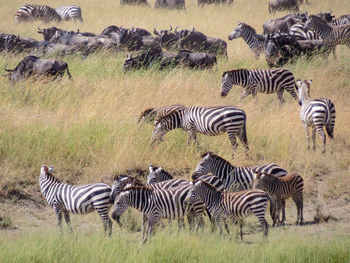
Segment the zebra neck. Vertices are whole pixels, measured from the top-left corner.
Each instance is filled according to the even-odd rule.
[[[201,197],[206,206],[208,207],[209,211],[219,203],[222,198],[222,192],[218,191],[214,190],[216,189],[211,189],[207,187],[206,187],[202,197]]]
[[[331,33],[332,31],[332,27],[328,26],[329,25],[325,25],[323,26],[318,26],[315,30],[318,35],[323,39],[327,38]]]
[[[248,47],[252,47],[254,44],[254,43],[259,41],[258,37],[257,39],[257,34],[251,31],[245,30],[242,35],[243,40],[250,46]]]
[[[184,124],[184,111],[179,111],[174,113],[170,115],[169,116],[169,125],[167,126],[167,130],[171,130],[179,128],[183,128],[184,127],[183,122]]]
[[[148,202],[150,195],[151,192],[148,190],[140,189],[136,191],[130,200],[130,201],[129,205],[138,210],[142,212],[146,212],[145,211],[148,206]]]
[[[55,185],[61,184],[61,182],[53,176],[51,175],[43,175],[45,176],[40,176],[39,181],[40,186],[42,194],[46,196],[46,195],[51,187],[52,188]]]

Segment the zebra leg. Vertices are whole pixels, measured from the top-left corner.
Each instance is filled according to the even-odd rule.
[[[60,228],[61,230],[62,228],[62,210],[63,210],[61,206],[56,204],[54,204],[53,207],[55,212],[57,216],[57,224]]]
[[[71,232],[73,231],[70,223],[70,216],[68,211],[64,210],[63,212],[65,220],[66,223],[68,227],[70,232]]]
[[[258,220],[261,224],[263,226],[264,232],[264,236],[267,236],[268,234],[268,224],[265,218],[265,211],[257,210],[253,210],[252,212],[257,216]]]
[[[281,89],[277,91],[277,95],[280,105],[282,105],[284,101],[283,99],[283,95],[284,89]]]
[[[293,196],[293,201],[295,202],[297,209],[297,218],[296,225],[302,225],[303,223],[303,202],[302,198]]]
[[[306,123],[305,125],[304,123],[304,128],[306,133],[307,141],[307,145],[308,145],[307,149],[310,150],[310,141],[309,128]]]
[[[183,218],[179,218],[181,219],[178,219],[178,231],[180,231],[180,229],[185,229],[185,223]]]
[[[283,199],[281,200],[282,210],[282,224],[284,227],[286,218],[285,213],[285,199]]]
[[[281,199],[276,199],[276,215],[278,219],[279,225],[283,223],[282,222],[280,219],[280,214],[282,206],[282,202]],[[274,228],[275,224],[275,222],[273,225]]]
[[[234,155],[236,151],[238,145],[236,137],[236,133],[233,133],[229,131],[228,134],[229,139],[231,143],[233,151],[232,157],[234,160]]]
[[[323,126],[319,127],[316,127],[313,132],[316,133],[316,129],[317,131],[321,137],[323,144],[322,153],[325,153],[326,151],[326,136],[324,132]],[[315,140],[313,137],[314,143],[315,145]],[[314,146],[314,151],[316,148],[316,146]],[[315,136],[316,138],[316,135]]]
[[[313,146],[313,150],[316,151],[316,127],[313,127],[312,132],[312,136]]]
[[[96,209],[97,212],[101,218],[103,222],[104,228],[104,232],[108,234],[108,236],[110,236],[112,231],[112,222],[108,216],[109,208],[107,209],[104,207],[100,209]]]

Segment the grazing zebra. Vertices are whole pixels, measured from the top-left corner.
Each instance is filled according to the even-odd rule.
[[[138,122],[145,121],[150,122],[154,122],[154,121],[163,117],[175,110],[180,110],[186,108],[186,106],[178,104],[174,104],[174,105],[158,107],[154,108],[149,108],[143,111],[140,115],[138,119]]]
[[[300,114],[301,120],[306,132],[308,145],[308,149],[310,149],[310,143],[309,128],[311,125],[312,129],[313,150],[316,150],[315,137],[316,139],[316,130],[321,137],[323,142],[323,148],[322,153],[326,152],[326,138],[323,127],[325,126],[327,134],[330,139],[334,139],[334,127],[335,123],[336,115],[335,107],[332,101],[328,99],[322,98],[311,101],[310,96],[310,86],[313,80],[305,81],[297,80],[298,90],[299,103],[301,106],[301,110]]]
[[[283,102],[283,94],[284,90],[285,90],[292,95],[294,99],[298,99],[295,90],[295,82],[294,77],[292,72],[286,69],[280,68],[274,69],[256,69],[252,70],[242,69],[227,71],[222,74],[221,89],[221,96],[225,97],[231,89],[233,85],[239,85],[243,87],[243,92],[240,97],[240,100],[251,94],[254,98],[258,92],[269,94],[277,92],[278,99],[281,105]]]
[[[108,215],[111,205],[109,198],[111,192],[111,188],[109,185],[102,183],[96,183],[78,186],[66,184],[61,182],[52,175],[52,169],[49,170],[47,166],[42,166],[39,181],[40,188],[48,203],[54,210],[58,219],[58,224],[61,228],[62,214],[63,213],[66,222],[69,226],[70,220],[69,212],[76,214],[86,214],[96,210],[103,222],[105,231],[109,235],[111,235],[112,229],[112,222]]]
[[[344,44],[348,46],[350,49],[350,24],[335,26],[328,25],[323,19],[317,16],[311,15],[305,24],[305,28],[304,28],[306,31],[311,30],[315,31],[318,35],[319,35],[320,39],[324,40],[326,44],[327,44],[334,47],[339,44]]]
[[[311,30],[305,31],[304,26],[305,28],[305,23],[301,22],[300,22],[291,26],[289,33],[289,34],[297,37],[303,40],[315,40],[319,39],[319,37],[316,32]]]
[[[346,14],[348,15],[343,15],[335,19],[328,23],[328,25],[335,26],[350,24],[350,14]]]
[[[191,184],[189,181],[181,179],[173,179],[161,182],[149,184],[145,185],[143,182],[136,178],[130,176],[124,175],[119,175],[114,178],[110,198],[111,203],[113,203],[118,194],[124,189],[129,187],[140,186],[146,186],[151,188],[155,190],[162,190],[179,187],[183,187],[183,186],[187,187]],[[204,227],[204,222],[201,216],[204,210],[203,202],[199,202],[188,211],[187,218],[191,228],[192,228],[194,224],[194,220],[197,219],[197,225]],[[144,237],[146,227],[145,226],[146,218],[144,214],[143,219],[143,235]],[[118,216],[117,222],[121,227],[120,219]],[[179,224],[183,224],[183,219],[179,220]]]
[[[147,178],[147,183],[150,184],[162,182],[174,179],[172,175],[171,175],[161,167],[153,167],[151,164],[149,167],[150,172]],[[223,182],[218,177],[211,175],[203,175],[195,179],[200,179],[205,181],[211,184],[219,190],[221,191],[225,190]]]
[[[56,10],[46,5],[36,5],[28,4],[19,8],[17,12],[15,14],[15,18],[14,18],[16,23],[26,22],[30,22],[36,20],[40,20],[46,23],[48,23],[52,21],[56,22],[60,22],[61,21],[61,17],[57,14]]]
[[[259,58],[260,54],[264,49],[265,37],[258,34],[257,34],[255,29],[249,25],[239,22],[238,25],[232,32],[228,37],[229,41],[237,38],[242,37],[244,41],[248,44],[249,48],[253,51],[256,58],[257,59]]]
[[[65,21],[72,20],[76,21],[78,20],[82,22],[83,22],[82,13],[81,14],[81,9],[79,6],[73,5],[71,6],[61,6],[55,9],[58,14],[60,15],[61,19]]]
[[[239,167],[231,165],[232,164],[221,157],[212,153],[213,152],[207,152],[202,155],[202,158],[199,163],[198,163],[192,176],[192,179],[195,180],[200,179],[201,176],[211,173],[222,181],[224,185],[224,189],[228,191],[229,190],[237,191],[249,189],[253,187],[254,177],[255,172],[253,171],[265,172],[279,177],[287,175],[287,171],[279,166],[275,164],[271,164],[259,165],[248,167]]]
[[[270,201],[271,209],[271,216],[274,221],[276,220],[275,206],[273,201],[267,193],[261,190],[254,189],[233,193],[219,191],[214,187],[208,183],[202,180],[199,180],[194,182],[192,187],[186,199],[186,204],[190,205],[199,198],[203,201],[212,215],[216,224],[220,227],[220,232],[222,232],[221,217],[225,223],[225,219],[229,217],[236,220],[240,218],[240,235],[242,240],[243,238],[242,226],[243,228],[242,219],[243,219],[252,213],[257,217],[264,229],[264,236],[267,236],[268,232],[268,224],[265,218],[265,211],[267,206],[267,202]],[[225,225],[227,232],[229,232],[227,227]]]
[[[148,238],[154,227],[162,218],[167,219],[179,219],[183,221],[183,218],[186,213],[199,203],[202,205],[202,212],[204,212],[204,206],[202,202],[197,200],[198,201],[193,202],[192,206],[187,206],[184,201],[192,186],[188,185],[189,186],[183,186],[172,188],[155,190],[148,186],[136,186],[123,189],[119,195],[115,198],[112,216],[116,221],[119,221],[119,217],[126,211],[128,207],[132,207],[143,213],[145,221],[143,240],[145,242]],[[196,214],[196,216],[201,216],[201,214]]]
[[[262,172],[258,172],[255,176],[254,184],[254,188],[257,188],[267,192],[274,200],[277,206],[276,217],[279,218],[280,212],[282,208],[282,221],[279,222],[284,226],[285,218],[285,200],[291,197],[295,203],[297,208],[297,219],[296,224],[303,225],[303,188],[304,184],[303,179],[300,175],[295,174],[287,175],[283,177],[277,177],[273,175],[266,173]],[[275,221],[273,225],[275,225]]]
[[[234,152],[236,151],[237,145],[236,136],[240,139],[247,153],[249,149],[248,146],[248,142],[246,132],[246,115],[244,111],[234,106],[222,106],[206,107],[193,106],[180,110],[175,110],[162,118],[155,123],[155,128],[152,134],[151,142],[152,146],[156,141],[162,140],[166,133],[171,130],[178,128],[182,128],[188,132],[188,145],[192,137],[198,148],[197,131],[205,135],[215,136],[227,132],[230,141]],[[234,158],[234,153],[232,155]]]

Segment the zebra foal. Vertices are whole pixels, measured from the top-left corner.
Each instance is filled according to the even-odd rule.
[[[256,59],[258,59],[260,55],[260,53],[264,51],[264,49],[265,37],[261,35],[257,34],[255,29],[249,25],[241,22],[239,22],[238,25],[231,33],[228,37],[229,41],[237,38],[242,37],[244,41],[248,44],[249,48],[253,51]]]
[[[246,131],[246,115],[244,111],[234,106],[222,106],[206,107],[192,106],[190,107],[173,111],[155,122],[155,127],[152,134],[151,145],[158,141],[162,141],[165,134],[171,130],[178,128],[184,129],[188,134],[188,143],[189,145],[192,138],[198,149],[197,132],[201,133],[205,135],[214,136],[219,135],[223,133],[227,133],[234,152],[238,146],[236,138],[237,136],[242,143],[247,153],[249,149]],[[234,153],[231,155],[234,157]]]
[[[60,16],[56,11],[56,10],[46,5],[38,5],[28,4],[19,8],[15,15],[14,19],[16,23],[26,22],[30,22],[36,20],[40,20],[46,23],[48,23],[52,21],[56,22],[60,22],[61,21],[61,17]]]
[[[67,21],[71,20],[83,22],[82,13],[81,14],[81,9],[80,7],[75,5],[70,5],[72,6],[62,6],[58,7],[55,9],[56,11],[60,16],[63,21]]]
[[[49,170],[47,166],[42,166],[39,179],[39,184],[41,191],[48,203],[54,210],[57,216],[59,226],[61,227],[62,215],[63,214],[66,222],[69,226],[70,220],[69,213],[78,214],[86,214],[96,210],[103,222],[105,231],[110,237],[112,230],[112,222],[109,217],[108,213],[112,204],[111,204],[109,199],[111,191],[111,187],[109,185],[102,183],[96,183],[78,186],[68,184],[60,182],[59,180],[52,175],[52,169]]]
[[[222,75],[221,87],[221,97],[225,97],[231,89],[233,85],[239,85],[243,87],[243,92],[240,97],[241,100],[251,94],[254,98],[257,94],[257,92],[268,94],[277,92],[277,96],[281,105],[283,102],[283,94],[284,90],[291,94],[294,99],[298,99],[295,90],[295,81],[294,76],[292,72],[286,69],[280,68],[274,69],[256,69],[252,70],[242,69],[238,69],[224,72]]]
[[[323,142],[323,148],[322,153],[326,152],[326,137],[324,131],[325,126],[329,138],[334,140],[334,129],[336,116],[336,112],[335,107],[332,101],[328,99],[322,98],[314,100],[310,100],[310,91],[312,80],[306,81],[297,80],[298,92],[298,98],[301,109],[300,114],[301,120],[306,132],[308,145],[308,149],[310,149],[310,144],[309,127],[312,127],[313,150],[316,150],[316,130],[321,137]]]
[[[277,210],[276,214],[278,219],[282,208],[282,219],[280,222],[283,226],[286,218],[285,215],[285,200],[291,197],[295,203],[297,208],[297,219],[296,224],[303,225],[303,188],[304,184],[303,179],[300,175],[296,174],[287,175],[283,177],[277,177],[271,174],[258,172],[255,177],[254,183],[254,187],[265,191],[274,199],[277,205]],[[275,221],[273,225],[275,227]]]
[[[186,199],[186,204],[190,205],[199,198],[204,202],[213,217],[214,221],[220,228],[220,233],[222,233],[221,218],[225,222],[226,218],[231,218],[235,220],[240,219],[240,235],[243,240],[242,223],[242,219],[253,213],[256,216],[263,227],[264,231],[264,236],[268,236],[268,224],[265,218],[265,211],[267,206],[267,202],[270,201],[271,209],[271,216],[275,222],[275,209],[274,202],[267,193],[261,190],[255,189],[232,193],[219,191],[210,184],[202,180],[193,181],[193,185]],[[228,228],[226,228],[227,232]]]

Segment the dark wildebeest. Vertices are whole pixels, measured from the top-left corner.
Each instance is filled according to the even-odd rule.
[[[0,36],[0,52],[4,51],[7,53],[11,53],[32,52],[36,50],[38,48],[49,43],[45,42],[40,42],[32,38],[23,38],[19,36],[11,35],[3,33]]]
[[[292,14],[279,18],[271,20],[268,21],[263,24],[263,34],[270,34],[278,32],[278,31],[282,33],[289,33],[291,28],[294,24],[302,22],[306,22],[306,21],[308,17],[306,13],[301,13],[303,14]]]
[[[42,34],[45,41],[53,42],[53,43],[57,42],[60,38],[68,33],[72,35],[74,35],[86,37],[95,37],[96,35],[92,33],[88,32],[79,32],[79,30],[76,32],[72,31],[68,31],[57,28],[53,26],[54,27],[44,29],[40,29],[40,27],[38,27],[38,31],[36,31],[40,34]]]
[[[185,0],[156,0],[155,5],[154,7],[157,8],[177,9],[178,10],[186,9],[185,2]]]
[[[60,76],[61,78],[66,70],[69,78],[71,79],[72,77],[69,71],[68,66],[66,62],[60,60],[46,59],[41,59],[35,56],[27,56],[19,62],[15,69],[7,69],[5,65],[4,70],[10,73],[7,74],[11,83],[15,83],[19,81],[27,79],[31,77],[52,77],[52,81],[53,80]]]
[[[169,30],[163,30],[157,31],[156,28],[154,28],[153,33],[157,36],[159,37],[159,41],[162,47],[169,49],[176,49],[176,47],[177,41],[181,38],[176,33],[172,32],[172,27],[171,25]],[[176,32],[176,29],[175,30]]]
[[[217,62],[216,57],[216,56],[210,54],[204,53],[194,53],[187,50],[182,50],[176,55],[175,60],[178,61],[178,64],[181,65],[191,68],[206,69],[212,68]]]
[[[277,11],[282,11],[286,10],[295,11],[299,11],[299,4],[297,0],[270,0],[269,3],[269,13],[271,13]]]
[[[129,54],[125,61],[123,66],[123,70],[126,71],[135,70],[143,68],[147,68],[152,64],[160,61],[162,53],[161,49],[148,49],[150,50],[146,50],[137,56],[133,57]]]
[[[120,4],[123,5],[140,5],[149,6],[148,2],[146,1],[148,0],[120,0]]]

